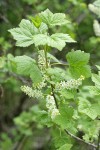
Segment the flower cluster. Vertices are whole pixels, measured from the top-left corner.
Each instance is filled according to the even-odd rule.
[[[80,78],[76,80],[74,79],[72,79],[66,82],[67,81],[62,81],[59,83],[57,83],[55,89],[56,87],[56,90],[66,89],[69,90],[74,89],[78,89],[78,87],[82,84],[82,80],[84,80],[84,78],[82,75]]]
[[[43,97],[43,93],[40,91],[36,89],[34,91],[31,87],[27,86],[23,85],[25,86],[21,86],[21,90],[27,95],[30,97],[33,97],[38,99],[42,99]]]
[[[46,100],[46,106],[48,109],[49,114],[50,113],[52,119],[53,119],[58,115],[60,114],[58,109],[56,107],[55,101],[53,96],[49,95],[47,95]]]
[[[50,65],[50,59],[48,59],[48,62],[46,62],[45,57],[44,50],[41,50],[37,53],[39,53],[38,58],[38,65],[42,72],[43,71],[44,72],[46,68],[46,63],[48,63],[48,68]]]
[[[45,60],[45,58],[44,51],[42,50],[37,53],[39,53],[38,58],[38,65],[42,72],[46,67]]]

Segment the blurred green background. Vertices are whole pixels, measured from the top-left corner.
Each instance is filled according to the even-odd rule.
[[[35,46],[31,46],[27,48],[20,48],[15,46],[15,42],[10,34],[7,30],[16,27],[20,23],[21,19],[26,18],[31,15],[34,16],[38,13],[48,8],[54,13],[59,12],[65,13],[70,23],[64,26],[59,29],[55,27],[53,30],[55,33],[58,29],[62,32],[67,33],[72,37],[78,42],[75,44],[68,44],[62,52],[54,51],[53,53],[59,60],[65,61],[65,54],[73,49],[78,50],[78,49],[87,52],[91,54],[91,58],[90,63],[94,72],[95,68],[95,65],[100,65],[100,38],[95,36],[93,28],[93,20],[98,17],[88,10],[88,4],[94,2],[93,0],[0,0],[0,150],[48,150],[52,147],[51,142],[51,138],[49,132],[46,127],[44,128],[39,124],[38,120],[34,116],[33,120],[34,124],[32,128],[30,126],[26,126],[26,124],[30,123],[31,117],[36,115],[38,109],[37,107],[31,108],[32,104],[33,106],[37,103],[31,100],[27,96],[22,93],[20,89],[21,81],[16,77],[14,78],[8,71],[6,67],[6,58],[10,52],[14,56],[20,55],[24,55],[23,54],[31,56],[35,56],[34,47]],[[16,117],[21,116],[18,120],[14,121]],[[20,127],[20,124],[23,124],[23,128]]]

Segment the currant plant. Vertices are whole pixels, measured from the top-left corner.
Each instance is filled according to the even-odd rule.
[[[94,102],[91,96],[87,96],[86,93],[90,92],[90,89],[99,88],[100,80],[99,82],[99,78],[96,74],[95,81],[93,76],[92,78],[93,82],[97,83],[95,87],[93,86],[90,87],[85,85],[85,81],[91,77],[91,68],[89,65],[90,54],[83,51],[79,50],[68,52],[66,56],[67,62],[63,63],[52,55],[52,51],[56,50],[62,51],[66,44],[67,43],[74,43],[76,42],[71,36],[66,33],[51,33],[56,26],[59,30],[59,26],[65,25],[70,22],[66,19],[66,15],[62,13],[57,13],[53,14],[49,9],[47,9],[40,13],[35,17],[30,17],[30,20],[23,19],[17,28],[10,29],[9,31],[13,36],[16,41],[16,46],[27,47],[33,44],[35,46],[34,51],[38,54],[33,58],[25,55],[13,57],[9,60],[16,66],[17,70],[17,74],[23,75],[24,79],[30,78],[29,83],[21,86],[21,90],[30,97],[37,100],[44,105],[42,110],[36,113],[37,114],[36,122],[37,120],[42,124],[51,127],[53,141],[56,147],[52,149],[63,150],[69,150],[74,148],[74,142],[71,138],[77,141],[93,148],[99,150],[99,129],[100,123],[98,118],[100,114],[98,97]],[[81,138],[77,136],[80,131],[84,134]],[[87,89],[84,95],[84,86]],[[28,122],[30,124],[31,120],[31,116]],[[18,119],[15,119],[15,122],[18,123]],[[23,127],[23,123],[19,125]],[[59,144],[58,141],[60,140],[62,141]],[[43,116],[44,116],[45,114],[45,120]],[[98,111],[96,108],[97,105]]]

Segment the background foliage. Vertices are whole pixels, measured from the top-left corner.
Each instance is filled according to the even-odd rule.
[[[99,86],[96,80],[97,67],[96,69],[95,65],[100,65],[100,37],[96,36],[93,27],[93,23],[95,19],[98,19],[97,15],[90,11],[88,7],[88,4],[95,2],[91,0],[28,0],[19,0],[15,1],[11,0],[1,0],[0,3],[0,150],[37,150],[42,149],[46,150],[50,149],[54,149],[54,143],[57,149],[62,146],[59,150],[70,149],[78,150],[91,149],[83,144],[78,143],[73,140],[74,146],[72,148],[71,141],[66,146],[66,140],[70,141],[72,139],[68,138],[62,131],[55,129],[55,132],[50,129],[51,123],[45,111],[41,115],[41,110],[38,106],[43,107],[44,104],[35,100],[35,101],[27,96],[21,92],[20,87],[22,84],[22,82],[29,85],[30,79],[24,80],[22,76],[18,76],[12,72],[12,65],[14,70],[17,74],[16,68],[16,64],[12,62],[13,56],[27,55],[32,57],[36,57],[36,52],[32,50],[35,49],[33,45],[29,47],[24,48],[16,47],[13,39],[8,31],[10,29],[17,26],[23,18],[28,18],[32,15],[34,16],[38,13],[48,8],[54,13],[59,12],[65,13],[68,19],[71,23],[61,27],[62,28],[52,28],[49,33],[58,31],[70,34],[77,42],[76,44],[67,44],[63,51],[57,51],[55,50],[52,52],[60,61],[65,62],[67,56],[68,63],[70,63],[70,55],[72,55],[74,61],[74,54],[70,53],[65,57],[66,54],[73,49],[78,49],[86,52],[91,54],[90,57],[91,57],[90,62],[91,68],[94,73],[92,77],[93,82],[96,84],[96,88]],[[88,134],[94,136],[96,131],[95,128],[95,122],[93,127],[87,130],[93,122],[89,120],[89,122],[85,124],[85,116],[79,120],[80,124],[84,124],[84,131],[88,133],[83,138],[88,141],[90,140]],[[84,87],[80,94],[91,101],[93,98],[99,101],[99,96],[91,95],[88,93],[86,88]],[[80,113],[86,112],[85,106],[90,105],[86,101],[85,105],[81,103],[80,107]],[[94,83],[92,83],[89,79],[85,80],[86,84],[90,86]],[[81,130],[81,126],[79,126],[80,131],[78,136],[81,138],[84,134]],[[74,77],[80,77],[81,74],[78,69],[78,74],[74,72]],[[64,140],[61,142],[60,134]],[[93,92],[94,87],[91,87],[91,92]],[[44,124],[48,122],[47,126],[44,127]],[[81,57],[78,51],[77,56]],[[95,118],[94,114],[91,118]],[[87,77],[88,72],[85,72]],[[71,97],[70,92],[68,97]],[[28,71],[26,70],[26,76]],[[77,131],[72,131],[75,133]],[[99,112],[98,105],[97,107]],[[99,127],[99,120],[98,125]],[[16,59],[17,62],[17,56]],[[89,69],[86,70],[89,71]],[[92,113],[95,114],[95,112]]]

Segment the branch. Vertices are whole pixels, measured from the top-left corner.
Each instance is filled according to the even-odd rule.
[[[51,66],[56,65],[58,65],[69,66],[67,63],[61,63],[55,62],[51,64]]]
[[[11,76],[15,78],[23,83],[27,85],[31,85],[31,82],[29,81],[25,78],[21,76],[16,74],[13,72],[8,71],[4,71],[0,70],[0,72],[5,73],[3,74],[7,74],[8,77]]]
[[[12,76],[18,80],[25,84],[29,84],[29,82],[23,77],[16,74],[12,72],[8,72],[9,75]]]
[[[65,130],[66,134],[70,136],[77,141],[78,141],[82,143],[86,144],[94,148],[97,148],[97,146],[91,143],[85,141],[74,135],[67,130],[65,128],[64,132]],[[98,148],[97,150],[99,150]]]

